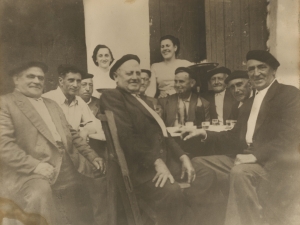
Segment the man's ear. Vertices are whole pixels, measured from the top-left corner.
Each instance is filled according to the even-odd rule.
[[[117,72],[114,72],[113,76],[115,81],[117,82],[117,78],[118,78]]]
[[[62,86],[63,84],[63,78],[59,76],[58,79],[59,86]]]
[[[191,87],[194,87],[196,84],[196,80],[195,79],[191,79],[190,81]]]

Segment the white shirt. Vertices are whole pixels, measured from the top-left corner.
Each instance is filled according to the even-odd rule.
[[[31,103],[41,117],[43,119],[51,133],[55,141],[61,141],[61,138],[58,132],[50,114],[42,98],[38,98],[38,99],[27,97],[27,98]]]
[[[257,119],[261,105],[266,94],[271,85],[273,84],[276,79],[274,79],[270,85],[264,89],[257,92],[254,98],[253,104],[251,110],[250,115],[248,119],[247,125],[246,140],[247,144],[249,144],[253,143],[253,136],[257,120]]]
[[[184,100],[178,97],[178,110],[182,109],[180,108],[184,109],[185,107],[186,112],[186,116],[188,116],[189,109],[189,105],[191,96],[191,93],[190,96],[188,98]],[[174,125],[175,126],[179,126],[181,124],[179,120],[178,122],[179,117],[178,119],[178,112],[176,112],[176,119]]]
[[[218,117],[218,119],[220,124],[223,124],[223,109],[225,94],[226,89],[223,90],[223,91],[219,93],[215,93],[215,100],[216,110]]]

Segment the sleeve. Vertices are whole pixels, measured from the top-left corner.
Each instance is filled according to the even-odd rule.
[[[154,97],[156,93],[157,89],[157,78],[156,74],[155,69],[152,64],[151,69],[151,73],[150,84],[145,93],[146,95],[150,97]]]
[[[0,151],[1,155],[0,156],[1,164],[6,165],[12,168],[17,172],[28,174],[34,171],[36,167],[40,162],[40,161],[27,154],[17,143],[15,135],[14,123],[4,100],[3,97],[0,101],[1,102],[0,109]]]
[[[117,128],[120,143],[126,156],[132,159],[134,158],[137,159],[136,161],[146,168],[154,165],[155,160],[159,158],[159,149],[150,146],[145,140],[144,134],[137,132],[131,119],[130,114],[126,107],[124,96],[120,92],[114,91],[107,91],[103,93],[100,99],[100,105],[101,113],[104,113],[105,110],[109,110],[113,112]]]

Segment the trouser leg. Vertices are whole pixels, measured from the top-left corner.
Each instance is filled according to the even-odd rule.
[[[190,188],[185,189],[184,192],[188,199],[196,216],[197,222],[202,225],[210,225],[223,224],[224,221],[229,183],[228,179],[230,170],[233,165],[234,159],[226,156],[209,156],[205,157],[197,157],[192,159],[192,163],[194,167],[196,174],[196,179],[192,184]]]
[[[136,189],[137,196],[154,203],[157,216],[157,221],[158,225],[179,225],[183,224],[187,225],[194,224],[194,217],[193,213],[186,200],[179,186],[176,182],[172,185],[168,180],[162,188],[159,187],[155,187],[155,182],[149,181],[145,183],[140,185]]]
[[[32,179],[25,183],[22,188],[17,195],[21,197],[23,202],[23,208],[26,213],[34,213],[43,217],[40,222],[35,224],[44,224],[43,219],[44,217],[49,225],[57,225],[64,224],[60,221],[60,217],[58,212],[56,209],[55,204],[53,199],[52,190],[48,180],[44,179]]]
[[[258,164],[240,164],[232,168],[230,174],[230,189],[229,194],[226,214],[225,225],[257,225],[261,224],[262,220],[262,208],[259,201],[257,193],[257,188],[262,179],[266,179],[266,173],[264,169]]]

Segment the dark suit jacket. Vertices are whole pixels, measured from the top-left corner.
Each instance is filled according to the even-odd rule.
[[[99,99],[95,97],[91,96],[91,101],[88,105],[91,110],[95,116],[99,113],[100,110]]]
[[[232,107],[233,104],[237,102],[228,89],[226,89],[225,94],[223,108],[223,122],[225,125],[226,121],[227,120],[228,120],[231,113]],[[210,103],[210,118],[213,119],[218,119],[218,116],[216,111],[215,98],[215,94],[213,91],[209,91],[209,92],[202,96]]]
[[[104,91],[100,99],[100,107],[102,114],[106,110],[113,111],[118,132],[120,143],[125,155],[134,185],[140,184],[147,181],[151,180],[155,175],[154,163],[156,159],[160,158],[165,161],[172,155],[174,157],[178,159],[184,153],[175,141],[170,137],[164,137],[160,127],[156,121],[144,106],[133,96],[129,93],[117,87],[116,89]],[[151,103],[147,103],[151,106]]]
[[[55,174],[52,180],[50,180],[50,184],[54,184],[59,173],[62,160],[63,153],[59,151],[49,129],[41,117],[26,97],[17,90],[12,93],[1,96],[0,123],[0,157],[3,180],[12,192],[20,189],[25,182],[31,179],[38,178],[44,179],[44,177],[33,172],[37,165],[41,162],[46,162],[55,167]],[[93,176],[91,163],[97,155],[86,143],[68,123],[60,107],[53,101],[43,97],[44,102],[61,137],[64,146],[78,172],[91,177]]]
[[[198,97],[196,93],[192,93],[190,100],[188,113],[187,118],[188,116],[187,121],[190,122],[194,122],[195,125],[201,125],[201,122],[206,121],[210,121],[209,102],[206,100],[200,97],[200,101],[202,102],[202,106],[198,107],[197,105],[198,101]],[[163,119],[167,127],[173,127],[176,119],[176,115],[178,111],[178,94],[174,94],[169,96],[168,97],[159,99],[159,103],[162,107],[163,111]]]
[[[279,84],[276,80],[269,89],[262,103],[258,116],[253,137],[253,148],[247,150],[247,145],[245,140],[247,129],[247,123],[250,113],[254,97],[250,98],[241,106],[237,123],[232,130],[218,133],[208,131],[207,142],[217,142],[222,144],[228,146],[227,151],[221,154],[232,154],[245,153],[255,155],[258,163],[263,165],[268,161],[277,162],[284,160],[290,161],[288,160],[299,158],[298,150],[300,133],[300,93],[298,89],[289,85]]]

